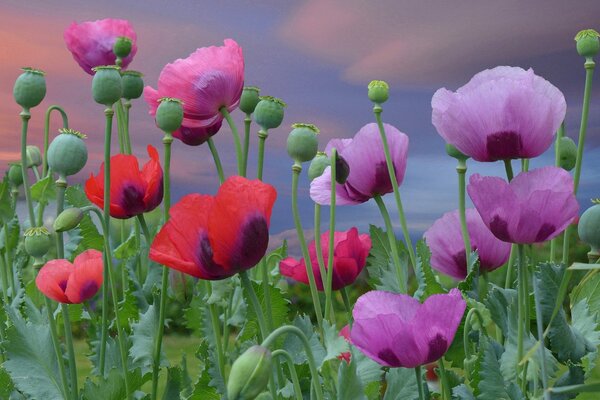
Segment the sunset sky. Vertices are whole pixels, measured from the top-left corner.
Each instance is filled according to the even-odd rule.
[[[92,171],[97,172],[101,159],[104,123],[102,109],[91,97],[91,77],[81,70],[64,45],[63,32],[70,23],[111,17],[130,20],[138,36],[138,53],[129,68],[143,72],[145,83],[154,87],[162,67],[177,58],[185,58],[198,47],[222,44],[225,38],[234,38],[243,48],[246,66],[245,84],[261,87],[261,93],[283,98],[288,104],[283,125],[269,134],[264,179],[276,187],[279,195],[273,215],[271,232],[278,239],[288,237],[293,225],[290,210],[291,163],[284,146],[292,122],[312,122],[321,129],[320,142],[322,149],[332,137],[350,137],[365,124],[374,121],[365,88],[371,79],[384,79],[391,84],[391,98],[384,106],[383,120],[396,126],[410,137],[409,162],[401,191],[412,235],[416,238],[440,215],[457,207],[455,162],[444,154],[444,143],[431,124],[431,96],[440,86],[453,90],[465,84],[475,72],[498,65],[529,67],[561,89],[567,98],[567,135],[577,138],[584,81],[583,59],[576,54],[573,38],[580,29],[593,28],[600,31],[600,0],[569,2],[555,0],[483,2],[479,0],[431,1],[382,0],[232,1],[153,0],[139,1],[2,1],[0,8],[0,174],[6,170],[7,162],[17,160],[20,128],[19,108],[12,99],[12,86],[22,66],[32,66],[47,71],[48,93],[43,103],[32,111],[30,142],[41,146],[44,110],[51,104],[63,105],[69,115],[71,127],[87,134],[90,157],[87,167],[72,182],[82,182]],[[215,193],[218,181],[207,146],[189,147],[176,140],[173,149],[173,198],[192,192]],[[593,91],[580,198],[582,211],[590,205],[589,198],[600,196],[600,70]],[[133,104],[131,131],[135,154],[146,162],[146,144],[161,146],[161,136],[142,98]],[[365,231],[370,223],[383,225],[374,202],[359,206],[338,208],[338,229],[356,226]],[[225,125],[215,139],[228,173],[233,173],[235,155],[229,129]],[[308,196],[308,180],[303,173],[300,197],[305,228],[312,228],[312,204]],[[501,163],[485,164],[469,162],[469,173],[502,174]],[[533,167],[553,163],[553,149],[531,163]],[[254,127],[249,171],[254,175],[256,160],[256,131]],[[243,116],[238,110],[233,114],[241,129]],[[386,200],[393,210],[393,198],[387,195]],[[59,126],[57,118],[53,123],[53,134]]]

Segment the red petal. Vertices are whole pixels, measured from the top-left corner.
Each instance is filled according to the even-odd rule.
[[[78,304],[94,296],[102,286],[103,278],[103,260],[102,253],[96,250],[87,250],[76,257],[74,261],[74,268],[69,278],[65,293],[71,303]]]
[[[65,291],[69,277],[73,269],[73,265],[68,261],[64,259],[56,259],[48,262],[41,268],[36,278],[36,285],[41,292],[48,297],[58,302],[65,303],[70,303],[69,298],[65,295]]]
[[[152,146],[148,144],[147,149],[150,159],[144,166],[141,173],[142,177],[146,184],[146,191],[144,196],[145,212],[148,212],[154,209],[161,203],[163,196],[163,172],[161,167],[157,150]]]

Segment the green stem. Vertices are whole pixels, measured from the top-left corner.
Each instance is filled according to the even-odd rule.
[[[59,370],[59,374],[61,381],[63,394],[65,399],[69,399],[69,387],[66,373],[64,365],[64,361],[58,338],[56,323],[54,319],[53,306],[51,301],[48,297],[44,296],[45,304],[47,311],[50,328],[51,337],[55,354],[57,361]]]
[[[352,307],[345,287],[344,287],[339,290],[341,294],[345,309],[347,313],[348,323],[351,327],[353,320]]]
[[[126,100],[124,106],[124,128],[125,136],[124,134],[126,149],[128,154],[132,154],[132,148],[131,141],[129,133],[129,114],[131,106],[130,100]]]
[[[558,167],[560,166],[560,148],[561,140],[564,136],[565,127],[564,120],[557,132],[555,144],[555,166]],[[556,246],[558,237],[556,237],[551,240],[550,245],[550,261],[555,263],[556,257]]]
[[[535,277],[532,276],[532,280],[534,295],[536,315],[537,334],[538,338],[537,338],[540,343],[543,343],[544,339],[543,332],[543,317],[541,307],[541,303],[539,299],[539,291],[537,287],[537,283]],[[544,346],[540,345],[538,349],[539,353],[540,361],[541,374],[544,400],[550,400],[550,395],[547,391],[548,385],[548,381],[546,365],[546,361],[544,353]]]
[[[519,365],[523,357],[524,351],[524,345],[525,325],[526,327],[525,319],[526,295],[527,291],[525,274],[527,273],[527,266],[525,260],[525,252],[524,245],[517,244],[519,260],[518,273],[518,323],[517,358],[517,363],[516,368],[517,372],[517,376],[519,380],[527,378],[521,377],[522,367]]]
[[[225,179],[223,169],[218,152],[212,138],[208,138],[207,142],[210,150],[216,167],[219,179],[220,184],[222,184],[223,183]]]
[[[243,159],[242,164],[243,168],[242,172],[242,176],[246,177],[247,173],[248,158],[249,152],[250,130],[252,121],[251,114],[247,113],[244,119],[244,131],[243,154]]]
[[[9,305],[8,290],[8,267],[3,256],[1,254],[0,257],[0,263],[1,273],[0,277],[1,279],[2,291],[4,303],[7,307]],[[2,320],[1,322],[0,320],[0,324],[3,324]],[[4,237],[8,237],[7,235]]]
[[[315,312],[320,333],[324,332],[323,331],[322,312],[312,265],[302,226],[298,209],[298,179],[303,167],[299,164],[294,164],[292,168],[292,211],[296,230],[305,263],[313,305]]]
[[[396,271],[399,287],[401,293],[407,293],[407,275],[406,266],[402,266],[401,263],[396,242],[396,238],[394,232],[390,217],[384,202],[380,196],[375,196],[374,199],[384,220],[386,228],[386,232],[391,251],[392,258]]]
[[[63,212],[64,208],[65,190],[66,192],[67,183],[64,179],[60,178],[55,182],[57,191],[56,200],[56,216],[60,215]],[[57,242],[57,258],[61,259],[64,258],[64,251],[63,232],[56,232]]]
[[[422,373],[421,370],[421,366],[418,366],[414,368],[416,377],[416,380],[418,388],[419,400],[424,400],[423,381]]]
[[[505,159],[504,162],[505,170],[507,178],[507,179],[509,182],[513,179],[514,175],[511,159]]]
[[[393,190],[401,227],[406,245],[413,268],[416,266],[416,258],[410,237],[401,199],[397,179],[390,152],[386,134],[384,128],[381,117],[382,108],[378,105],[375,105],[373,109],[375,116],[378,125],[386,159],[386,162]]]
[[[48,164],[47,155],[49,143],[50,118],[52,111],[57,111],[62,115],[63,128],[68,129],[69,125],[68,122],[68,118],[66,113],[60,106],[56,105],[52,105],[46,110],[44,124],[44,150],[43,165],[42,176],[46,178],[48,171]]]
[[[334,256],[335,222],[336,192],[336,166],[337,152],[335,148],[332,148],[330,152],[331,186],[330,191],[331,191],[329,229],[328,257],[326,281],[322,283],[324,287],[326,296],[325,309],[325,319],[333,323],[334,323],[333,319],[335,316],[333,312],[332,295],[333,266]],[[320,241],[320,238],[315,238],[316,241]]]
[[[11,254],[12,250],[10,245],[10,241],[6,240],[5,243],[5,251],[4,258],[5,256],[6,269],[8,276],[8,283],[10,284],[11,294],[14,297],[16,294],[16,287],[15,274],[13,268],[13,260]],[[3,228],[5,233],[5,237],[8,238],[9,236],[9,228],[7,222],[3,223]]]
[[[505,282],[505,288],[508,288],[512,286],[512,274],[514,266],[514,261],[516,254],[516,244],[511,244],[511,250],[508,262],[507,267]],[[512,180],[514,176],[512,165],[512,163],[510,159],[503,160],[506,174],[508,182]]]
[[[268,332],[260,303],[257,297],[251,282],[248,276],[247,271],[240,271],[239,274],[244,289],[250,300],[251,305],[253,308],[257,316],[257,319],[262,338],[265,338],[268,334]]]
[[[27,139],[28,123],[31,117],[29,110],[24,108],[20,114],[21,119],[22,123],[21,142],[21,165],[23,180],[23,184],[24,190],[27,206],[29,218],[30,226],[35,228],[36,224],[34,211],[32,201],[28,174],[26,149],[27,143]]]
[[[223,378],[225,377],[224,372],[224,355],[222,343],[222,337],[221,332],[218,312],[214,303],[208,305],[211,322],[212,327],[215,338],[215,342],[217,357],[217,361],[220,373]],[[208,297],[212,296],[212,286],[210,281],[202,281],[205,282]]]
[[[259,141],[258,145],[257,172],[257,178],[262,180],[264,162],[265,144],[266,139],[269,133],[261,128],[258,133]]]
[[[37,167],[38,166],[32,166],[31,168],[33,172],[34,176],[36,180],[36,182],[40,180],[41,178],[39,171]]]
[[[442,393],[442,399],[445,400],[451,400],[451,391],[448,383],[447,374],[445,368],[444,362],[444,358],[442,357],[439,361],[439,368],[441,385]]]
[[[78,398],[78,390],[77,365],[75,359],[75,354],[73,344],[72,329],[68,310],[68,306],[65,304],[61,304],[61,311],[63,316],[63,320],[65,333],[65,346],[66,344],[69,360],[69,365],[71,381],[72,391],[72,399],[77,400]]]
[[[470,254],[472,250],[467,224],[466,217],[466,203],[465,199],[466,187],[466,173],[467,169],[466,160],[458,160],[458,165],[456,169],[458,175],[459,197],[459,210],[461,226],[461,231],[463,238],[465,249],[466,270],[468,275],[469,271],[468,270],[468,262]]]
[[[294,389],[295,397],[296,395],[296,400],[303,400],[302,392],[297,373],[295,367],[294,361],[290,354],[286,351],[282,349],[278,349],[272,352],[272,357],[275,358],[279,356],[285,359],[288,366]]]
[[[321,279],[322,284],[325,285],[324,278],[326,279],[327,274],[326,269],[324,264],[324,260],[322,248],[320,227],[321,223],[321,205],[315,202],[314,217],[314,227],[315,249],[317,258],[317,262]]]
[[[223,116],[227,122],[232,132],[234,140],[238,170],[238,174],[241,174],[243,170],[243,166],[242,164],[243,160],[242,151],[242,147],[239,136],[237,128],[226,107],[221,107],[219,111]]]

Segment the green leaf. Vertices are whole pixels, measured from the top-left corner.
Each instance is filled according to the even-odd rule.
[[[586,378],[591,373],[595,366],[595,363],[598,356],[598,346],[600,346],[600,332],[597,330],[598,326],[597,319],[589,312],[586,301],[580,301],[571,309],[572,325],[574,330],[580,333],[594,350],[586,354],[582,359],[582,364],[584,367]]]
[[[479,301],[479,261],[477,252],[472,252],[469,257],[468,264],[468,274],[466,278],[458,284],[458,289],[464,294],[468,297]]]
[[[96,226],[89,215],[85,215],[76,229],[76,230],[81,238],[76,249],[73,253],[71,257],[74,257],[78,254],[88,249],[95,249],[101,251],[103,250],[104,242],[104,238],[99,232]],[[91,205],[85,194],[80,186],[69,186],[66,190],[65,195],[65,199],[70,206],[80,208]]]
[[[56,188],[54,180],[51,174],[46,177],[40,180],[33,184],[30,188],[31,198],[36,201],[40,204],[47,205],[50,200],[54,200],[56,197]]]
[[[3,179],[0,183],[0,222],[5,223],[11,220],[13,217],[12,201],[10,193],[11,189],[6,174]]]
[[[568,371],[563,374],[554,384],[552,389],[557,389],[563,387],[570,387],[574,385],[578,385],[583,384],[585,380],[584,376],[584,372],[582,368],[578,366],[570,366]],[[573,393],[561,393],[563,394],[553,393],[551,396],[552,400],[568,400],[572,399],[577,396],[577,390]]]
[[[129,237],[114,250],[114,256],[118,259],[124,260],[134,256],[140,252],[140,251],[135,234],[132,233]]]
[[[516,400],[513,395],[514,388],[509,387],[515,383],[507,384],[504,380],[503,375],[500,370],[500,364],[498,358],[498,350],[487,336],[482,335],[480,341],[480,346],[479,350],[481,354],[478,364],[476,368],[478,375],[478,387],[477,400]],[[518,399],[523,399],[522,395]],[[515,364],[511,365],[514,369]]]
[[[0,399],[9,399],[10,395],[13,391],[14,390],[14,386],[12,380],[11,380],[9,375],[4,368],[0,367]]]
[[[473,394],[470,390],[464,383],[453,388],[452,393],[452,400],[476,400]]]
[[[414,369],[404,368],[391,368],[386,375],[387,388],[383,400],[416,400],[419,398],[418,385]]]
[[[83,392],[83,400],[122,400],[126,398],[125,383],[121,369],[112,368],[108,373],[107,378],[101,378],[98,382],[94,382],[89,378],[86,380]],[[142,375],[139,369],[127,370],[127,380],[130,391],[134,391],[138,389],[151,378],[151,374]]]
[[[179,366],[175,366],[167,369],[167,379],[165,389],[162,398],[164,400],[174,400],[180,398],[180,393],[184,390],[183,376],[183,372]]]
[[[157,336],[159,327],[158,312],[154,304],[149,306],[146,312],[141,314],[139,322],[133,323],[131,339],[132,345],[128,353],[132,359],[132,363],[135,368],[140,368],[143,374],[152,370],[154,346]],[[163,353],[161,354],[161,365],[167,360]]]
[[[370,234],[372,245],[367,261],[367,268],[369,275],[369,283],[378,290],[382,290],[400,293],[400,284],[398,280],[398,276],[392,258],[391,250],[386,233],[380,228],[370,224]],[[396,244],[399,252],[401,265],[408,266],[408,254],[402,242],[396,240]]]
[[[424,240],[419,240],[416,247],[417,253],[415,272],[416,278],[418,283],[418,287],[413,296],[423,302],[425,299],[434,294],[447,293],[436,278],[431,267],[430,262],[431,253]]]
[[[318,366],[321,366],[327,354],[327,352],[319,340],[319,335],[315,332],[314,327],[308,316],[302,315],[295,318],[293,322],[293,325],[300,329],[308,339],[315,361]],[[302,364],[307,362],[306,352],[301,340],[296,335],[288,334],[285,338],[283,345],[283,349],[287,351],[292,357],[295,364]]]
[[[16,249],[19,243],[20,237],[20,224],[16,215],[14,218],[7,222],[6,226],[8,229],[8,237],[4,228],[0,230],[0,245],[1,253],[5,253],[6,249],[7,241],[8,239],[8,247],[12,250]]]
[[[199,378],[194,385],[192,393],[186,400],[221,400],[222,398],[220,394],[214,388],[209,385],[210,377],[206,368],[202,372]]]
[[[337,394],[338,400],[366,400],[367,398],[364,393],[364,388],[361,381],[357,375],[357,367],[355,359],[351,359],[351,363],[341,362],[338,371]]]
[[[278,266],[280,261],[287,257],[288,253],[288,247],[287,240],[284,240],[281,246],[275,249],[269,253],[266,257],[266,261],[268,270],[272,271],[272,275],[278,275],[278,270],[279,272]]]
[[[335,325],[331,325],[329,322],[324,320],[323,322],[324,338],[326,354],[322,362],[325,362],[329,360],[336,359],[341,354],[349,351],[348,343],[343,337],[339,335],[339,332]]]
[[[120,323],[122,328],[128,330],[132,321],[137,321],[140,316],[140,312],[136,298],[128,288],[125,292],[125,297],[118,302],[119,315],[118,313]],[[113,319],[112,324],[115,325],[115,321]]]
[[[380,365],[365,355],[360,351],[353,347],[350,349],[351,353],[351,360],[357,364],[357,376],[361,381],[367,393],[368,394],[370,388],[379,400],[380,386],[381,380],[383,373],[383,371]]]
[[[587,302],[589,311],[593,315],[600,315],[600,270],[592,270],[584,276],[584,277],[573,290],[570,297],[572,305],[585,300]]]
[[[262,285],[252,281],[252,285],[257,296],[260,305],[264,315],[266,315],[266,304],[270,302],[273,326],[273,330],[287,323],[288,321],[288,299],[283,296],[281,289],[271,284],[269,286],[269,298],[265,298]],[[246,310],[246,322],[237,339],[243,342],[257,337],[260,331],[258,326],[257,317],[253,307],[248,306]],[[246,304],[250,304],[250,300],[244,290],[244,296]]]

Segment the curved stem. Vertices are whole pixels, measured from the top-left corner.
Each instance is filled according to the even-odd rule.
[[[53,308],[51,300],[47,297],[43,296],[44,297],[50,328],[51,337],[55,354],[57,361],[59,370],[59,374],[61,381],[63,394],[65,399],[69,398],[69,387],[67,379],[62,352],[59,342],[58,337],[56,322],[54,318]]]
[[[301,389],[293,358],[291,356],[288,352],[282,349],[279,349],[272,352],[272,357],[275,358],[279,356],[285,359],[288,366],[294,389],[295,397],[296,395],[296,400],[303,400],[302,392]]]
[[[402,266],[400,260],[394,232],[390,217],[384,202],[380,196],[375,196],[374,199],[379,209],[386,226],[386,231],[393,261],[396,271],[400,291],[403,293],[407,293],[407,275],[406,266]]]
[[[424,400],[423,382],[422,381],[423,379],[421,370],[421,366],[414,367],[416,378],[418,388],[419,400]]]
[[[262,179],[264,162],[265,142],[268,136],[268,132],[262,129],[258,133],[259,140],[258,147],[257,170],[257,179],[263,180]]]
[[[326,282],[323,282],[326,296],[325,309],[325,319],[333,323],[334,313],[333,315],[332,292],[333,266],[334,256],[335,222],[336,192],[336,166],[337,152],[335,148],[331,148],[330,153],[331,185],[330,191],[331,190],[329,230],[328,256]],[[315,241],[320,240],[320,238],[315,238]]]
[[[52,111],[58,111],[61,115],[63,124],[63,128],[68,129],[69,125],[68,122],[68,118],[66,112],[60,106],[56,105],[51,105],[46,111],[44,123],[44,149],[42,177],[46,176],[48,172],[47,151],[48,151],[49,141],[50,118]]]
[[[78,398],[78,390],[77,365],[75,360],[75,356],[73,344],[72,329],[69,315],[68,310],[68,306],[65,304],[61,304],[61,311],[63,316],[63,320],[65,333],[65,346],[66,344],[69,360],[69,366],[71,379],[72,395],[72,399],[77,400]]]
[[[480,326],[480,332],[484,332],[484,319],[479,310],[473,308],[469,310],[465,319],[465,323],[463,333],[463,342],[465,357],[466,358],[470,357],[471,355],[468,344],[469,342],[469,335],[471,331],[472,320],[474,315],[478,318]]]
[[[459,160],[456,169],[458,175],[459,191],[459,210],[461,226],[461,231],[465,247],[465,255],[467,274],[469,273],[468,268],[468,262],[470,254],[472,250],[467,224],[466,217],[465,193],[466,191],[466,173],[467,169],[466,160]]]
[[[249,152],[250,130],[252,121],[251,114],[247,113],[244,119],[244,132],[243,153],[242,165],[243,167],[241,176],[246,177],[247,173],[248,158]]]
[[[223,183],[225,179],[223,170],[219,155],[213,140],[210,137],[207,141],[210,150],[213,158],[218,175],[220,184],[222,184]]]
[[[221,107],[219,111],[223,116],[227,122],[231,129],[234,140],[238,170],[238,174],[241,174],[243,170],[242,159],[243,158],[242,153],[242,148],[237,128],[226,107]]]
[[[30,224],[31,227],[35,227],[36,223],[34,211],[32,201],[28,174],[26,149],[27,143],[27,139],[28,123],[31,117],[31,115],[28,109],[23,109],[20,115],[22,123],[21,140],[21,165],[24,191],[25,195],[29,218]]]

